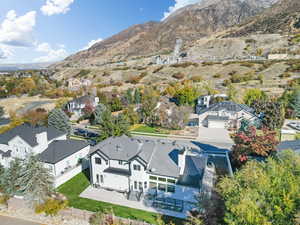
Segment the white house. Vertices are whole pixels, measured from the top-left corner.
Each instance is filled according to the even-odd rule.
[[[99,98],[97,97],[92,96],[88,95],[86,95],[81,97],[71,100],[73,101],[68,102],[66,107],[67,111],[74,114],[79,117],[82,116],[84,111],[83,111],[85,107],[89,105],[90,106],[94,108],[98,105],[99,101]]]
[[[224,101],[217,103],[213,104],[206,108],[202,108],[202,109],[198,111],[199,119],[199,125],[204,126],[210,128],[239,128],[240,124],[243,119],[253,122],[260,119],[255,115],[254,110],[246,105],[233,102],[229,101]]]
[[[212,183],[206,180],[205,184],[203,178],[208,169],[208,156],[200,152],[185,146],[178,146],[177,144],[154,140],[147,140],[132,138],[126,136],[109,138],[95,146],[91,151],[90,158],[90,163],[91,183],[94,187],[104,189],[125,193],[129,200],[139,201],[147,199],[152,201],[152,206],[157,207],[172,207],[172,210],[178,211],[182,211],[186,205],[193,205],[196,201],[195,196],[199,194],[207,183]]]
[[[87,142],[67,139],[67,134],[52,127],[34,127],[27,124],[23,124],[5,133],[0,135],[0,163],[5,167],[9,167],[11,161],[15,158],[25,159],[30,154],[38,155],[40,161],[44,163],[46,167],[50,169],[54,178],[54,185],[56,187],[65,182],[83,170],[87,168],[88,164],[84,164],[78,163],[87,156],[90,150],[90,146]]]

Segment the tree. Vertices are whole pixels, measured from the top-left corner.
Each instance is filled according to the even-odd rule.
[[[141,93],[139,88],[136,88],[134,94],[134,103],[136,104],[140,104],[141,102]]]
[[[254,225],[296,225],[296,215],[300,208],[300,173],[300,156],[292,151],[284,151],[277,157],[271,157],[264,163],[253,161],[249,162],[232,177],[223,177],[218,186],[220,193],[225,201],[226,208],[224,220],[226,224],[231,225],[241,224]]]
[[[34,126],[42,126],[47,124],[48,114],[46,110],[41,108],[37,108],[39,109],[29,111],[23,115],[23,119],[24,121],[29,123]]]
[[[179,106],[186,105],[188,105],[193,106],[195,103],[195,101],[199,95],[198,89],[191,83],[187,82],[185,82],[183,86],[181,88],[177,89],[174,97],[175,97]]]
[[[261,121],[262,119],[262,124],[272,130],[279,129],[281,128],[284,122],[285,112],[284,108],[281,102],[276,99],[271,99],[269,100],[260,100],[254,101],[251,105],[257,115],[260,115]]]
[[[0,117],[1,119],[4,115],[5,114],[4,107],[0,106]]]
[[[107,139],[109,137],[113,137],[125,135],[129,135],[129,124],[125,117],[121,114],[117,116],[113,116],[111,112],[108,110],[107,110],[103,112],[102,116],[102,120],[99,125],[99,129],[100,139],[101,140]]]
[[[48,118],[48,126],[51,126],[63,132],[70,134],[71,130],[71,125],[68,117],[61,109],[57,109],[57,108],[50,111]]]
[[[133,96],[133,91],[130,87],[129,90],[128,88],[125,94],[125,98],[128,105],[133,104],[134,101]]]
[[[276,137],[276,132],[265,128],[262,129],[262,133],[258,132],[255,127],[251,126],[245,131],[240,131],[233,135],[234,145],[232,148],[232,156],[236,166],[240,166],[245,163],[251,157],[255,157],[257,156],[262,157],[266,157],[270,155],[275,152],[276,152],[278,143],[279,143]]]
[[[26,160],[20,176],[17,181],[20,187],[20,191],[24,194],[25,198],[31,202],[34,206],[42,203],[48,198],[50,194],[53,190],[53,177],[49,169],[44,166],[38,159],[35,155],[30,155]]]
[[[293,92],[291,101],[290,105],[293,110],[293,115],[298,118],[300,118],[300,90],[299,88],[297,89]]]
[[[227,96],[228,96],[228,100],[232,101],[237,102],[237,96],[238,92],[236,88],[235,89],[234,85],[230,84],[228,87]]]
[[[142,118],[144,123],[148,123],[151,117],[151,115],[153,115],[158,103],[159,98],[159,94],[157,91],[150,87],[149,87],[145,89],[143,94],[142,97],[142,104],[141,108]]]
[[[18,185],[17,181],[21,176],[22,167],[22,163],[20,159],[14,159],[14,160],[10,162],[10,165],[8,169],[4,170],[3,174],[2,174],[0,182],[1,182],[1,186],[4,193],[8,195],[12,195],[16,194],[19,189],[19,185]]]
[[[268,97],[267,96],[264,91],[263,91],[259,89],[248,89],[245,94],[244,97],[244,103],[249,106],[253,104],[254,101],[263,100],[264,100]]]
[[[94,111],[91,116],[90,120],[92,124],[97,125],[95,124],[100,124],[102,120],[102,115],[107,109],[107,108],[104,104],[100,103],[96,106],[96,107]]]
[[[128,106],[124,111],[123,113],[127,121],[132,125],[137,124],[139,123],[141,119],[139,113],[135,111],[134,107],[132,106]]]

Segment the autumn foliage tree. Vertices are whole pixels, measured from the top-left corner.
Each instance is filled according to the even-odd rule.
[[[266,157],[275,152],[276,151],[276,147],[279,143],[276,137],[276,132],[272,131],[265,127],[259,133],[255,127],[251,126],[247,131],[240,131],[233,135],[234,145],[232,151],[232,156],[236,166],[240,166],[248,161],[249,158],[258,156],[261,157]]]

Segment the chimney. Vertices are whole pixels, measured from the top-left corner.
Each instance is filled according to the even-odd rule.
[[[188,148],[186,147],[184,147],[180,152],[178,156],[178,165],[180,170],[180,174],[181,176],[184,172],[186,160],[186,156],[188,151]]]

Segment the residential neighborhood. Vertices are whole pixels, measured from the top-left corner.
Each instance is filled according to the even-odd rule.
[[[0,2],[0,35],[0,225],[300,225],[300,0],[178,0],[150,1],[92,0],[88,1],[68,0],[11,0]]]

